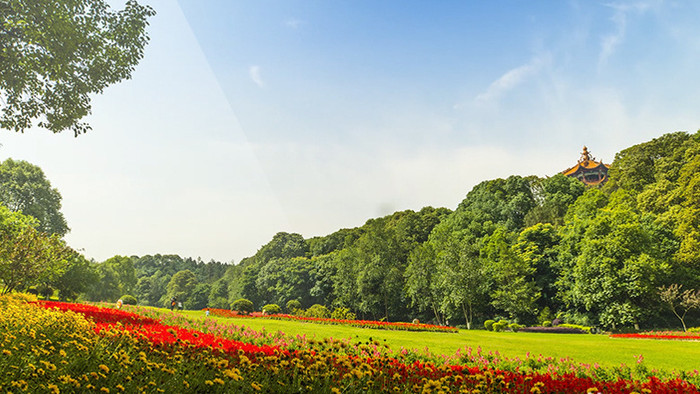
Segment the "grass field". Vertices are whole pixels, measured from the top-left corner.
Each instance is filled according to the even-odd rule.
[[[353,327],[252,318],[215,318],[220,321],[249,327],[255,330],[278,331],[294,335],[305,335],[309,338],[353,338],[353,340],[366,341],[370,338],[386,343],[393,349],[397,350],[403,347],[409,349],[421,349],[428,348],[432,353],[451,355],[461,348],[469,346],[475,349],[480,346],[483,351],[498,351],[502,356],[524,358],[528,352],[535,357],[541,354],[546,357],[564,358],[569,357],[577,362],[607,366],[631,365],[636,363],[636,355],[643,355],[645,364],[649,368],[690,371],[700,368],[700,342],[610,338],[606,335],[574,334],[547,334],[502,332],[498,333],[481,330],[460,330],[458,334],[442,333],[414,332],[353,328]],[[198,311],[186,311],[182,313],[195,318],[203,318],[205,313]]]

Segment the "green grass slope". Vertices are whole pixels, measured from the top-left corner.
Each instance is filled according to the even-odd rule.
[[[256,330],[279,331],[294,335],[305,335],[309,338],[323,339],[327,337],[340,338],[351,338],[355,341],[377,340],[388,345],[396,351],[402,347],[409,349],[427,349],[434,354],[452,355],[464,347],[481,348],[483,352],[499,352],[501,356],[525,358],[528,352],[532,358],[541,355],[545,357],[564,358],[568,357],[577,362],[605,366],[633,365],[638,361],[635,356],[642,355],[646,366],[651,369],[692,371],[700,368],[700,342],[610,338],[606,335],[574,334],[547,334],[502,332],[498,333],[481,330],[460,330],[458,334],[418,332],[393,331],[275,320],[250,318],[217,318],[222,322],[245,326]],[[195,318],[203,318],[204,312],[189,311],[184,313]]]

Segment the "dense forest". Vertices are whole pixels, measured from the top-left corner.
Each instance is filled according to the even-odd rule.
[[[187,309],[228,308],[237,298],[249,299],[258,310],[267,303],[283,306],[296,299],[304,309],[320,303],[330,309],[348,308],[362,318],[407,321],[415,319],[483,328],[483,320],[503,318],[523,324],[538,324],[558,318],[565,322],[614,329],[626,327],[678,327],[681,323],[700,324],[697,294],[700,287],[700,133],[675,132],[618,152],[609,172],[609,181],[602,187],[587,187],[576,179],[558,175],[544,178],[515,176],[485,181],[472,188],[456,209],[426,207],[417,212],[408,210],[369,220],[361,227],[339,230],[329,235],[305,239],[300,234],[278,233],[254,254],[233,265],[195,260],[174,255],[113,257],[103,262],[91,262],[74,252],[66,269],[31,288],[43,294],[57,293],[61,298],[113,302],[126,295],[132,295],[143,305],[165,306],[175,296]]]

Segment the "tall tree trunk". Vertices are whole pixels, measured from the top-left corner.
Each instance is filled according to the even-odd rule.
[[[431,301],[431,307],[433,310],[435,317],[437,321],[438,325],[442,325],[442,323],[440,315],[438,309],[433,301],[432,303]]]
[[[472,303],[468,303],[462,302],[462,306],[463,314],[464,314],[467,328],[469,331],[471,328],[471,326],[473,315],[471,304]]]

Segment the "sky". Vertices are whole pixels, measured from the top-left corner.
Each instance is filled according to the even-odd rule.
[[[131,79],[110,87],[92,98],[92,114],[86,119],[94,130],[75,138],[69,130],[58,135],[36,128],[20,134],[0,129],[0,159],[25,160],[39,166],[63,197],[63,212],[72,231],[65,237],[69,245],[99,262],[116,255],[170,254],[233,263],[253,254],[279,231],[299,233],[308,238],[362,225],[370,218],[426,206],[455,208],[472,187],[483,181],[513,175],[551,176],[576,164],[584,144],[596,158],[610,165],[619,150],[676,131],[700,130],[700,31],[700,1],[387,1],[139,0],[157,10],[148,27],[151,42]],[[119,10],[124,1],[114,0],[109,3]]]

